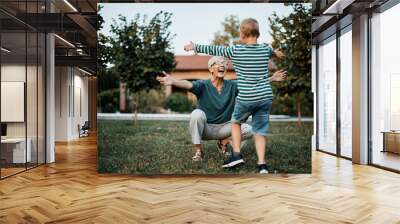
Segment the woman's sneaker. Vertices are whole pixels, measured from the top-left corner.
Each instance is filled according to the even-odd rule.
[[[218,140],[217,142],[217,146],[220,153],[225,154],[226,154],[227,150],[227,148],[228,144],[223,144],[223,140]]]
[[[231,168],[244,164],[244,161],[241,154],[239,154],[235,156],[233,152],[229,159],[224,162],[222,166],[224,168]]]
[[[193,157],[192,158],[193,161],[196,162],[203,160],[202,159],[202,155],[201,151],[196,151]]]
[[[268,168],[266,164],[259,164],[257,165],[258,171],[258,173],[261,174],[268,174],[269,172],[268,173]]]

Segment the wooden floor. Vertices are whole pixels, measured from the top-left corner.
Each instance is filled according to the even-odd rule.
[[[96,139],[92,137],[76,142],[57,145],[57,163],[40,167],[0,181],[0,223],[173,223],[374,223],[400,223],[400,175],[368,166],[351,165],[351,162],[318,152],[313,153],[313,175],[280,175],[229,177],[141,177],[114,175],[100,175],[96,173]]]
[[[398,154],[393,153],[389,152],[374,151],[373,158],[374,165],[375,164],[380,165],[386,167],[397,170],[400,170],[400,155]]]
[[[1,168],[1,176],[2,178],[5,177],[21,172],[25,171],[26,170],[25,167],[21,168],[10,168],[6,167],[8,168]]]

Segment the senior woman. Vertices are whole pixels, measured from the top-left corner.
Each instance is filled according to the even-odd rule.
[[[201,140],[218,140],[218,147],[222,153],[226,152],[229,137],[231,137],[231,118],[235,103],[235,100],[238,93],[237,84],[235,80],[224,80],[228,65],[227,60],[223,57],[214,56],[209,59],[208,64],[208,68],[211,74],[210,79],[204,80],[199,80],[191,82],[186,80],[176,80],[170,75],[164,72],[164,77],[157,77],[157,80],[163,85],[167,86],[171,85],[180,88],[188,90],[195,94],[197,98],[197,108],[191,113],[189,125],[189,129],[192,141],[196,152],[192,158],[196,162],[202,159]],[[246,140],[252,137],[251,126],[248,124],[243,124],[241,127],[243,146]],[[286,76],[285,71],[279,69],[270,79],[270,81],[282,81]]]

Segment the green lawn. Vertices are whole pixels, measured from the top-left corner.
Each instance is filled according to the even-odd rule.
[[[246,163],[239,168],[232,170],[220,168],[225,157],[217,151],[216,141],[203,141],[203,149],[204,159],[200,162],[193,162],[191,158],[193,154],[193,148],[188,131],[188,122],[174,121],[138,121],[136,126],[130,121],[114,121],[98,120],[98,171],[102,173],[147,174],[205,174],[252,173],[256,171],[256,155],[252,139],[241,151]],[[305,123],[299,128],[295,122],[272,122],[269,130],[271,134],[268,138],[266,158],[272,172],[285,173],[311,173],[311,138],[313,126],[311,122]]]

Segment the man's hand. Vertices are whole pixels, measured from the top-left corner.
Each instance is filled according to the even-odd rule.
[[[190,43],[184,46],[184,50],[187,51],[193,51],[194,49],[194,45],[191,41]]]
[[[159,83],[165,86],[168,86],[173,85],[174,81],[174,80],[171,76],[171,75],[167,73],[164,70],[163,73],[164,77],[157,76],[157,81],[161,82]]]
[[[282,69],[277,71],[271,76],[270,81],[280,82],[286,80],[287,77],[286,72],[286,71]]]
[[[280,50],[275,50],[274,53],[277,58],[284,58],[285,57],[284,53]]]

